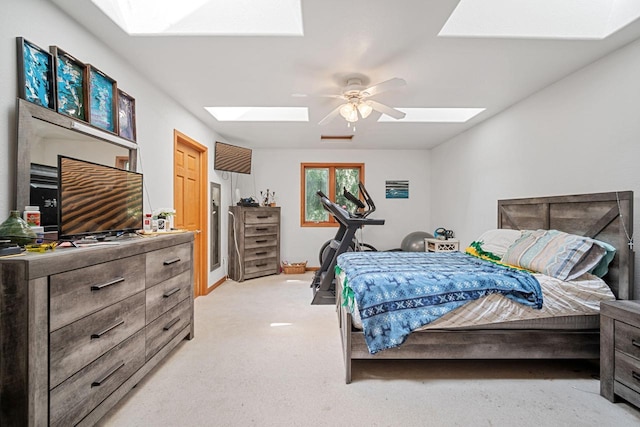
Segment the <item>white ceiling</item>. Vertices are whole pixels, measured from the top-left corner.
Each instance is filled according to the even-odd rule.
[[[569,74],[640,37],[640,19],[603,40],[576,41],[570,40],[437,37],[439,32],[456,6],[458,0],[302,0],[304,37],[204,36],[130,37],[87,0],[51,0],[74,18],[178,102],[230,142],[252,148],[326,148],[319,135],[341,135],[350,133],[345,121],[339,116],[328,125],[316,124],[341,102],[337,99],[317,97],[295,97],[291,94],[316,94],[339,93],[347,75],[356,73],[366,76],[365,84],[375,84],[396,76],[407,80],[406,87],[376,95],[375,100],[394,107],[482,107],[487,109],[466,123],[378,123],[378,113],[357,122],[355,136],[350,144],[332,144],[328,147],[404,149],[420,149],[433,147],[468,129]],[[208,106],[309,106],[309,122],[270,123],[266,122],[219,122],[204,110]]]

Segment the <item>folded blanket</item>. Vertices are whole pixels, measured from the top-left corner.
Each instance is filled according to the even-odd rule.
[[[539,283],[531,274],[476,258],[459,252],[434,253],[412,252],[347,252],[338,257],[337,267],[345,273],[344,295],[355,297],[362,321],[366,343],[371,354],[402,344],[413,330],[425,325],[468,302],[495,293],[499,293],[519,303],[538,308],[542,307],[542,293]]]

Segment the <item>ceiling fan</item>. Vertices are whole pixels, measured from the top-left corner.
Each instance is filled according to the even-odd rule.
[[[329,97],[342,99],[347,102],[340,105],[333,110],[318,123],[322,125],[329,122],[339,114],[351,125],[357,121],[360,117],[364,119],[370,115],[373,110],[387,115],[396,119],[401,119],[405,117],[405,113],[396,109],[370,99],[369,98],[382,92],[389,90],[398,88],[406,85],[406,80],[399,78],[393,78],[369,87],[362,86],[362,79],[358,77],[349,77],[346,82],[346,86],[342,89],[342,93],[338,95],[325,95]]]

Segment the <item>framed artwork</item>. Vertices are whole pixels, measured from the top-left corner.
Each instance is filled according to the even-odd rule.
[[[96,68],[89,64],[87,66],[88,98],[89,123],[99,128],[113,133],[117,133],[116,82]]]
[[[409,180],[387,180],[386,183],[385,194],[385,198],[390,199],[409,199]]]
[[[135,104],[135,99],[122,90],[118,89],[117,91],[118,97],[118,135],[135,142],[136,141]]]
[[[43,49],[21,37],[17,37],[17,44],[18,66],[18,84],[19,88],[18,93],[19,97],[33,103],[55,110],[56,96],[55,98],[54,70],[53,57],[49,52]]]
[[[86,65],[67,53],[55,46],[51,46],[50,51],[53,56],[55,65],[54,70],[57,97],[56,102],[58,112],[69,116],[75,119],[83,121],[87,121],[87,108],[86,101],[87,97],[86,72]]]

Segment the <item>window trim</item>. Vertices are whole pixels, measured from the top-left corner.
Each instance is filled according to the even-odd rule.
[[[365,163],[360,163],[320,162],[322,163],[301,163],[300,176],[300,227],[336,227],[339,225],[331,215],[328,222],[306,222],[305,219],[306,184],[305,186],[306,169],[319,168],[325,168],[329,169],[329,194],[326,195],[333,201],[336,200],[335,189],[335,169],[359,169],[360,182],[365,183]]]

